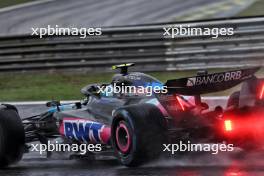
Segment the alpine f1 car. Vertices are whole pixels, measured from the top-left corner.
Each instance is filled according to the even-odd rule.
[[[257,78],[254,74],[260,68],[249,68],[210,74],[205,71],[198,72],[196,76],[178,79],[169,80],[164,84],[152,76],[138,72],[128,72],[128,68],[135,64],[124,64],[113,67],[120,70],[120,73],[114,75],[110,83],[104,84],[90,84],[81,90],[85,97],[83,101],[66,104],[55,101],[47,102],[49,110],[39,115],[21,119],[16,108],[12,105],[2,104],[0,111],[0,165],[3,167],[19,161],[31,142],[38,141],[44,144],[50,139],[59,138],[65,141],[80,145],[86,143],[101,144],[105,150],[111,150],[122,164],[128,166],[136,166],[153,159],[159,156],[162,150],[162,145],[179,141],[190,141],[216,143],[232,143],[238,147],[246,149],[258,149],[262,147],[263,132],[264,126],[263,117],[264,80]],[[232,94],[229,98],[226,107],[218,106],[212,109],[201,98],[202,94],[226,90],[241,83],[241,90]],[[120,91],[127,86],[134,87],[133,91]],[[115,86],[119,86],[119,91],[109,91]]]

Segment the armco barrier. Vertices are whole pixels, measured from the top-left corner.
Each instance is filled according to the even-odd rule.
[[[15,71],[65,70],[71,69],[82,71],[110,71],[110,66],[114,64],[129,62],[135,62],[142,71],[161,71],[182,70],[206,68],[215,68],[238,67],[264,65],[264,17],[253,17],[251,18],[221,19],[215,20],[178,23],[153,24],[133,26],[113,27],[103,28],[103,35],[99,36],[87,37],[85,40],[75,36],[47,36],[41,39],[36,36],[27,35],[5,36],[0,37],[0,72]],[[192,27],[206,27],[210,28],[221,27],[234,28],[234,36],[221,36],[216,39],[206,36],[178,36],[174,39],[162,36],[164,32],[163,27],[175,26],[176,25],[189,25]]]

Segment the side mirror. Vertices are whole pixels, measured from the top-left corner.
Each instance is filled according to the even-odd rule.
[[[61,101],[50,101],[46,103],[46,106],[49,107],[56,107],[61,105],[60,102]]]
[[[89,85],[81,89],[81,93],[88,97],[88,96],[92,96],[96,98],[100,98],[100,93],[98,93],[98,89],[99,90],[97,86],[98,85],[93,84],[91,85]]]

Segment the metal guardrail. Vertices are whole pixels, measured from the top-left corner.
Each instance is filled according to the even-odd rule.
[[[75,36],[47,36],[41,39],[35,36],[28,35],[6,36],[0,37],[0,72],[11,71],[28,71],[72,69],[83,71],[110,71],[110,65],[128,62],[135,62],[142,71],[162,71],[195,69],[206,68],[215,68],[238,67],[264,65],[264,17],[255,17],[253,18],[221,19],[213,21],[205,21],[144,25],[103,28],[103,36],[88,36],[85,40]],[[234,27],[234,36],[221,36],[217,39],[213,39],[209,36],[178,36],[174,39],[162,36],[164,32],[163,27],[167,27],[181,24],[193,27],[206,27],[210,28],[221,27]]]

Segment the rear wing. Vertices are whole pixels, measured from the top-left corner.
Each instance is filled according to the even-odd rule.
[[[167,81],[164,86],[167,86],[169,93],[175,93],[185,95],[197,95],[214,92],[221,91],[231,88],[239,84],[244,81],[254,77],[254,74],[261,68],[259,67],[254,67],[256,68],[251,68],[235,70],[210,74],[205,74],[192,77],[183,78],[170,80]]]

